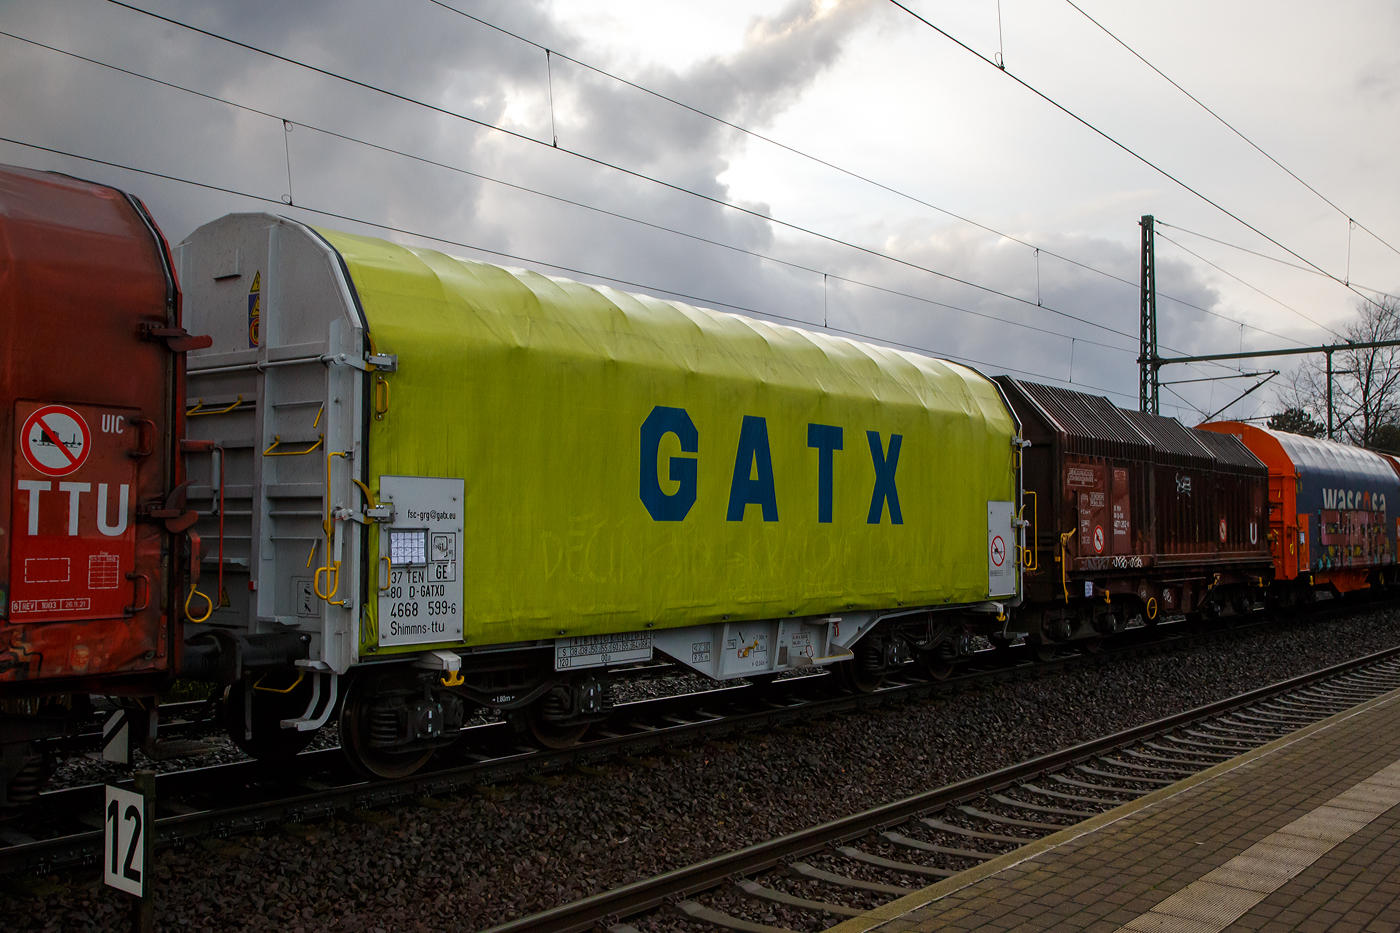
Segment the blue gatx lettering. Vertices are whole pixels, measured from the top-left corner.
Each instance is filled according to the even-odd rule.
[[[727,521],[743,521],[747,505],[760,505],[764,522],[777,522],[778,518],[771,454],[765,418],[745,415],[743,419],[735,462],[727,513]]]
[[[639,497],[655,521],[684,521],[698,497],[698,457],[670,456],[667,476],[679,487],[669,495],[662,489],[657,464],[661,442],[668,433],[676,436],[682,453],[698,454],[698,431],[686,410],[677,407],[655,406],[640,428]],[[733,469],[726,518],[732,522],[744,522],[748,506],[758,505],[763,522],[778,522],[778,510],[773,468],[766,418],[746,414],[742,420]],[[867,523],[880,525],[887,507],[892,525],[904,524],[895,481],[903,435],[891,434],[887,449],[878,431],[866,431],[875,477]],[[833,522],[834,453],[843,450],[843,428],[836,426],[812,423],[808,425],[808,447],[817,450],[817,519],[820,524]]]
[[[902,524],[902,518],[895,481],[895,474],[903,435],[891,434],[887,455],[883,450],[879,432],[866,431],[876,475],[876,482],[872,497],[867,524],[880,524],[885,504],[888,503],[891,524]]]
[[[682,453],[698,453],[698,432],[687,412],[679,408],[656,406],[641,426],[640,497],[652,518],[657,521],[680,521],[684,519],[696,500],[698,480],[696,457],[670,457],[669,462],[669,479],[679,483],[679,490],[667,496],[661,488],[657,471],[657,459],[661,440],[667,433],[677,435]]]
[[[833,476],[833,451],[843,449],[843,431],[841,427],[813,423],[808,425],[808,447],[818,449],[818,523],[832,523]]]

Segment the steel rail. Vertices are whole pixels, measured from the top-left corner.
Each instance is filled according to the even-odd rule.
[[[751,686],[723,686],[713,690],[620,704],[615,710],[623,722],[674,710],[696,716],[704,706],[759,701],[765,707],[598,739],[560,750],[524,751],[469,764],[439,766],[404,778],[352,783],[274,800],[159,817],[155,823],[155,843],[163,848],[192,838],[257,831],[272,823],[327,817],[341,810],[369,809],[523,776],[733,733],[739,733],[823,713],[839,713],[920,699],[1017,678],[1061,671],[1233,637],[1257,629],[1277,627],[1278,622],[1264,617],[1245,626],[1194,631],[1142,627],[1128,631],[1142,640],[1090,654],[1069,654],[1046,661],[1026,661],[1029,650],[1013,649],[1018,659],[1008,666],[968,672],[945,680],[922,680],[885,686],[872,693],[813,698]],[[234,787],[259,782],[294,783],[334,769],[342,763],[338,748],[303,753],[285,764],[244,761],[157,774],[157,807],[172,797],[208,791],[215,782]],[[94,863],[101,855],[102,831],[92,830],[0,847],[0,876]],[[38,805],[69,814],[98,810],[104,785],[94,784],[43,793]],[[1365,604],[1325,610],[1323,616],[1373,608]],[[474,728],[498,733],[511,728],[503,722]],[[124,787],[130,780],[113,782]]]
[[[660,906],[669,899],[713,888],[734,876],[770,869],[786,860],[807,855],[835,844],[853,841],[888,824],[894,824],[1090,759],[1125,745],[1399,655],[1400,647],[1394,647],[1208,704],[1004,768],[773,839],[519,919],[488,928],[482,933],[584,933],[612,918],[623,917]]]

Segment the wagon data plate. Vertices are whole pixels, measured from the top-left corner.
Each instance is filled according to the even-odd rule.
[[[620,664],[651,660],[653,653],[652,633],[633,633],[612,634],[559,638],[555,640],[555,671],[605,666],[609,664]]]
[[[380,500],[394,505],[394,521],[379,528],[380,573],[389,572],[388,587],[379,592],[379,642],[380,646],[430,644],[460,641],[463,633],[463,586],[459,558],[462,543],[464,482],[460,479],[399,476],[380,477]]]

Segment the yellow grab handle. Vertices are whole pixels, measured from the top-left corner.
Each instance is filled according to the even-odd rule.
[[[186,411],[186,417],[205,415],[215,415],[225,413],[232,411],[241,405],[243,401],[243,397],[240,393],[232,404],[223,409],[211,410],[202,410],[204,402],[202,398],[198,399],[197,403],[193,408]]]
[[[283,694],[287,694],[293,691],[296,687],[302,683],[305,677],[305,671],[300,671],[295,681],[289,686],[285,688],[275,688],[262,686],[263,681],[267,675],[261,677],[253,684],[253,690]]]
[[[212,614],[214,607],[211,597],[192,586],[184,604],[184,610],[187,618],[194,623],[201,623],[206,621]],[[196,594],[207,602],[207,610],[203,615],[197,618],[192,615],[190,611],[190,603]]]
[[[296,451],[275,451],[280,444],[280,435],[274,435],[273,443],[263,452],[263,456],[297,456],[309,454],[319,448],[324,441],[324,434],[320,434],[316,442],[310,447],[304,450]]]
[[[390,557],[386,555],[380,557],[380,561],[386,565],[387,569],[382,582],[379,588],[380,592],[385,592],[389,590],[391,585],[392,569],[392,562]]]
[[[389,409],[389,384],[382,375],[375,378],[375,389],[374,410],[376,420],[382,420]]]
[[[329,602],[338,590],[340,562],[338,561],[330,566],[316,568],[313,584],[317,597]],[[323,592],[320,582],[322,574],[326,574],[330,585],[329,592]]]

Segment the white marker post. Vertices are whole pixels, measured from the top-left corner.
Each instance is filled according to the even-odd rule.
[[[107,784],[104,824],[103,882],[136,898],[132,929],[140,933],[151,933],[154,929],[153,879],[150,875],[154,865],[155,772],[142,770],[135,775],[134,792]]]

